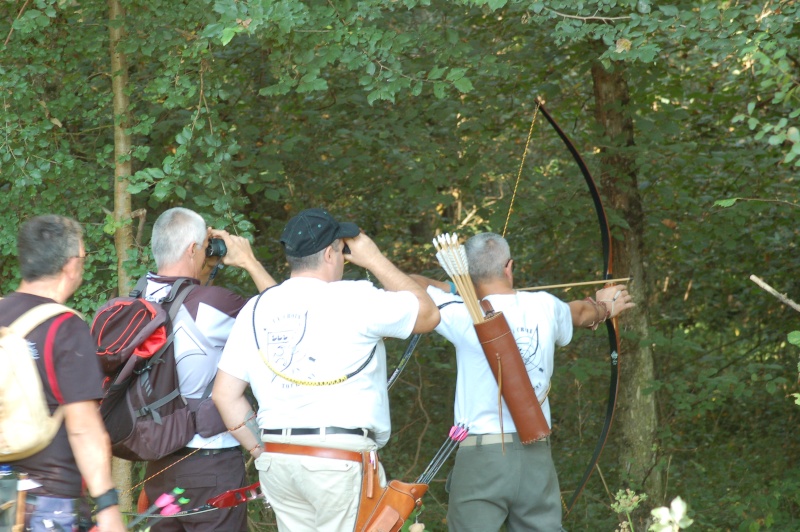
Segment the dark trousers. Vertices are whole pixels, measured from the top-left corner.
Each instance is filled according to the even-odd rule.
[[[241,450],[237,447],[215,455],[206,455],[201,451],[188,457],[173,455],[148,463],[146,469],[146,478],[157,475],[145,484],[145,491],[151,504],[164,493],[169,493],[176,487],[186,490],[181,496],[191,500],[181,508],[185,510],[201,506],[210,498],[228,490],[244,487],[246,480],[244,461]],[[232,532],[247,531],[247,504],[241,504],[232,508],[216,510],[178,518],[151,519],[149,523],[153,532],[191,531],[195,532],[228,531]]]

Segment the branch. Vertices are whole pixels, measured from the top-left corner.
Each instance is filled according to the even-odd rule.
[[[797,311],[800,312],[800,305],[799,305],[784,294],[778,292],[773,288],[758,277],[754,275],[750,275],[750,280],[775,297],[785,304]]]
[[[571,19],[575,19],[585,21],[595,21],[608,22],[618,20],[628,20],[632,17],[628,16],[612,17],[590,16],[581,16],[566,14],[555,10],[550,8],[545,7],[546,10],[556,15],[566,18]]]
[[[800,208],[800,205],[784,200],[773,199],[753,198],[749,198],[738,197],[715,201],[714,206],[717,206],[725,208],[733,206],[737,201],[743,201],[760,202],[773,203],[784,204],[794,208]]]
[[[26,0],[19,12],[15,20],[15,21],[19,19],[22,15],[26,8],[30,0]],[[8,43],[10,39],[13,32],[13,22],[10,29],[10,30],[4,42],[5,47]]]

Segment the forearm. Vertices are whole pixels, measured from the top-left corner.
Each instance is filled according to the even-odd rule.
[[[445,281],[440,281],[417,274],[409,274],[409,277],[425,290],[428,286],[432,286],[441,290],[449,293],[453,293],[453,287],[449,282]]]
[[[252,456],[257,457],[261,452],[261,440],[255,412],[244,394],[246,383],[219,370],[212,393],[212,397],[222,419],[229,431],[243,447],[249,451]]]
[[[636,306],[624,285],[611,285],[597,291],[595,299],[589,298],[579,301],[573,301],[569,303],[574,327],[582,327],[596,329],[599,324],[615,317],[624,311]]]
[[[604,322],[610,317],[606,304],[587,298],[587,299],[578,301],[573,301],[569,303],[572,319],[573,327],[578,328],[587,328],[595,330],[599,324]]]
[[[223,420],[231,433],[244,448],[250,451],[261,445],[261,441],[257,423],[256,414],[245,397],[241,397],[229,405],[226,414],[222,416]]]
[[[277,283],[258,260],[252,250],[250,243],[246,238],[230,234],[223,230],[209,229],[210,237],[223,239],[227,248],[227,253],[221,257],[222,264],[243,269],[248,272],[255,284],[259,292]]]
[[[255,284],[259,292],[277,284],[273,277],[270,275],[264,267],[257,259],[253,258],[253,260],[248,262],[244,267],[244,268],[248,273]]]
[[[96,405],[94,401],[68,404],[65,408],[65,421],[69,443],[81,474],[85,481],[90,496],[96,497],[105,493],[114,487],[111,472],[111,443]]]

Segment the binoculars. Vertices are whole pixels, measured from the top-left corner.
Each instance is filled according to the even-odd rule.
[[[225,256],[227,252],[227,248],[224,241],[221,239],[217,239],[213,238],[209,240],[209,244],[207,248],[205,253],[207,257],[221,257]]]

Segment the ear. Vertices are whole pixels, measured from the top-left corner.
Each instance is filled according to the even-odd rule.
[[[504,274],[506,278],[510,281],[513,281],[513,269],[514,261],[513,259],[509,259],[509,260],[504,268]]]
[[[326,263],[333,263],[334,261],[334,257],[335,253],[332,244],[325,248],[325,252],[323,256]]]
[[[74,279],[78,277],[82,277],[83,273],[83,269],[80,260],[81,259],[71,258],[63,265],[62,270],[63,274],[70,279]]]

